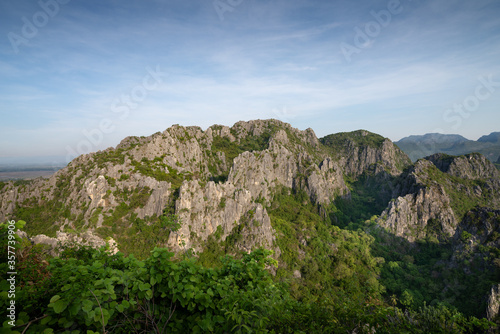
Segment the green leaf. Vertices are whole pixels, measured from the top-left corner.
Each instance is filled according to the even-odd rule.
[[[53,303],[52,306],[53,308],[55,313],[59,314],[63,312],[66,308],[68,306],[68,302],[60,299]]]
[[[76,316],[76,315],[79,311],[81,307],[80,303],[78,301],[74,301],[74,303],[69,307],[69,311],[72,316]]]
[[[141,291],[145,291],[151,288],[151,285],[148,283],[140,283],[139,286],[139,290]]]
[[[53,296],[50,300],[50,303],[53,303],[57,301],[61,298],[59,295],[57,295]]]
[[[75,323],[73,322],[75,321],[69,320],[67,321],[66,321],[63,327],[66,328],[68,328]]]
[[[89,313],[93,308],[93,302],[90,300],[84,300],[82,303],[82,310],[87,313]]]
[[[39,322],[43,325],[46,325],[48,323],[52,320],[52,317],[50,316],[48,316],[44,318]]]

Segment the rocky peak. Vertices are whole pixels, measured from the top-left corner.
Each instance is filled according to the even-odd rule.
[[[499,284],[492,286],[491,290],[488,296],[487,305],[486,315],[488,320],[493,321],[498,317],[500,309],[500,284]]]
[[[273,234],[266,208],[272,201],[276,189],[283,187],[305,192],[315,205],[326,206],[340,196],[348,198],[350,193],[343,177],[349,174],[355,178],[365,173],[375,174],[370,182],[378,184],[398,182],[396,191],[388,185],[388,193],[394,192],[394,199],[380,217],[380,225],[412,240],[422,237],[439,221],[438,230],[447,235],[453,235],[459,218],[453,210],[453,200],[446,182],[436,177],[451,176],[435,167],[436,159],[419,161],[409,169],[410,161],[390,140],[364,130],[333,135],[318,139],[312,129],[299,130],[286,123],[271,119],[239,122],[230,127],[215,124],[206,129],[176,125],[147,137],[127,137],[117,147],[81,156],[47,180],[37,180],[24,185],[7,184],[0,191],[0,219],[14,218],[28,220],[27,231],[31,236],[42,233],[54,238],[58,232],[90,231],[102,237],[114,237],[119,246],[141,236],[146,226],[155,225],[163,214],[175,214],[180,218],[181,229],[166,240],[158,241],[181,250],[183,245],[200,250],[204,242],[217,231],[221,241],[236,233],[253,235],[252,243],[240,241],[241,249],[249,249],[250,245],[264,245],[274,247]],[[491,170],[480,156],[439,167],[449,172],[459,168],[462,175],[483,176]],[[464,185],[464,190],[479,198],[488,196],[497,186],[486,185]]]
[[[441,153],[438,153],[425,158],[433,163],[441,171],[457,177],[469,179],[476,179],[499,178],[499,173],[497,168],[484,156],[478,153],[473,153],[460,156],[452,156]]]
[[[388,139],[376,134],[371,133],[365,130],[359,130],[354,132],[333,134],[320,139],[321,143],[331,149],[333,154],[339,158],[347,174],[358,176],[371,168],[378,165],[378,171],[384,170],[393,175],[399,175],[403,169],[411,164],[410,159],[395,145]]]

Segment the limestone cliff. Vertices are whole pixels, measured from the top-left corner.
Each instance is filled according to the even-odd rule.
[[[453,236],[462,217],[476,204],[496,209],[500,207],[498,170],[481,155],[471,155],[463,157],[431,156],[412,165],[408,157],[388,139],[363,130],[331,135],[318,139],[312,129],[302,131],[276,120],[256,120],[236,123],[231,127],[214,125],[206,129],[176,125],[147,137],[127,137],[116,147],[78,157],[48,180],[38,179],[31,182],[4,183],[0,190],[0,219],[25,219],[28,223],[26,229],[30,236],[41,235],[56,237],[58,232],[82,235],[88,231],[103,239],[113,237],[121,248],[132,252],[135,245],[167,245],[177,251],[188,247],[200,252],[207,238],[217,232],[222,241],[237,234],[245,237],[235,239],[237,248],[247,251],[260,245],[280,251],[275,242],[275,234],[267,211],[277,188],[283,187],[296,191],[304,191],[312,202],[326,214],[328,206],[337,198],[351,199],[352,181],[364,178],[364,188],[376,186],[387,208],[379,213],[378,224],[411,241],[430,236],[445,238]],[[159,225],[160,216],[176,216],[181,228],[171,233]]]
[[[387,230],[382,232],[410,245],[410,249],[423,240],[435,244],[445,244],[450,249],[449,258],[441,259],[432,273],[439,278],[439,268],[444,267],[469,275],[474,268],[494,273],[500,266],[495,255],[500,247],[500,175],[495,166],[478,153],[455,157],[440,154],[432,155],[413,164],[405,154],[387,138],[362,130],[331,135],[318,139],[312,129],[302,131],[276,120],[257,120],[237,123],[231,127],[214,125],[206,129],[176,125],[147,137],[127,137],[116,147],[78,157],[48,179],[39,179],[27,182],[0,182],[0,220],[21,219],[27,222],[25,229],[33,242],[53,245],[75,243],[98,247],[107,244],[112,250],[148,256],[154,246],[166,246],[179,253],[191,249],[198,253],[211,247],[230,252],[249,251],[260,246],[274,250],[274,256],[305,259],[310,232],[317,228],[317,222],[355,229],[366,227],[366,232],[381,231],[374,223]],[[498,281],[488,279],[485,286],[481,287],[477,303],[483,305],[490,318],[498,317]],[[296,225],[285,233],[275,215],[278,209],[292,211],[296,206],[300,207]],[[296,280],[306,279],[316,269],[297,267],[292,261],[289,265]],[[445,290],[460,289],[460,283],[449,279],[442,285]],[[319,219],[307,221],[312,210]],[[328,246],[334,254],[337,246],[333,243]],[[294,250],[279,248],[294,245]]]
[[[478,204],[494,209],[500,209],[500,187],[498,172],[492,163],[478,153],[459,157],[453,157],[440,154],[436,154],[425,159],[419,160],[401,176],[399,189],[387,207],[381,214],[377,222],[395,234],[411,241],[428,237],[434,237],[443,240],[454,235],[458,225],[468,211]]]
[[[181,229],[162,242],[177,250],[188,246],[200,251],[204,240],[221,226],[223,240],[244,222],[253,222],[236,231],[249,236],[241,240],[239,248],[247,250],[260,245],[275,249],[273,231],[266,208],[272,200],[273,190],[278,186],[304,190],[315,204],[326,205],[339,196],[348,196],[349,190],[344,181],[345,165],[351,165],[350,158],[339,160],[318,139],[311,129],[301,131],[277,120],[258,120],[237,123],[232,127],[214,125],[204,131],[198,127],[175,126],[147,137],[127,137],[116,147],[78,157],[47,180],[40,179],[23,184],[8,183],[3,186],[0,195],[0,219],[25,219],[28,223],[26,229],[31,236],[43,234],[54,238],[59,231],[80,234],[90,230],[103,238],[115,237],[119,245],[131,242],[133,235],[145,230],[140,226],[153,224],[164,214],[175,214],[181,223]],[[361,161],[356,162],[365,165],[371,162]]]
[[[333,155],[339,157],[342,166],[346,174],[358,176],[362,174],[371,168],[374,168],[376,173],[385,171],[392,175],[399,175],[403,169],[411,164],[410,159],[395,145],[388,139],[376,134],[364,130],[354,131],[355,132],[333,134],[322,138],[321,142],[325,145],[333,149]]]

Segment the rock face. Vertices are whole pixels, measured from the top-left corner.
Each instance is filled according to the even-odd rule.
[[[407,173],[404,178],[404,182],[400,195],[390,202],[387,208],[381,213],[380,217],[377,221],[380,225],[386,228],[396,235],[403,237],[412,242],[418,239],[425,238],[431,229],[437,229],[441,236],[448,237],[453,234],[457,225],[457,220],[450,204],[450,199],[444,187],[439,184],[426,184],[427,176],[427,170],[432,167],[432,163],[426,160],[421,160],[416,163]]]
[[[214,125],[204,131],[200,128],[175,125],[166,130],[147,137],[126,137],[117,147],[81,156],[47,180],[40,179],[24,184],[5,183],[0,190],[0,219],[25,219],[28,223],[26,229],[30,236],[43,235],[53,239],[65,233],[79,239],[87,231],[103,239],[113,237],[120,246],[144,232],[146,226],[154,226],[164,214],[179,217],[180,229],[169,234],[168,239],[155,241],[158,245],[167,245],[177,252],[188,247],[200,252],[210,236],[216,232],[222,241],[230,237],[239,249],[247,251],[258,246],[270,247],[279,253],[267,208],[272,203],[275,192],[282,188],[305,192],[311,201],[323,210],[338,197],[350,198],[350,190],[344,179],[369,175],[369,182],[383,185],[388,204],[377,220],[378,224],[411,241],[431,235],[444,238],[453,236],[464,214],[457,204],[462,193],[483,205],[496,209],[500,208],[498,170],[481,155],[473,154],[462,157],[435,155],[411,165],[409,158],[389,140],[363,130],[332,135],[318,139],[312,129],[301,131],[277,120],[257,120],[237,123],[231,127]]]
[[[178,251],[187,246],[201,251],[205,240],[220,228],[222,240],[235,233],[244,234],[246,238],[239,238],[238,247],[247,251],[258,246],[272,248],[279,254],[266,206],[271,203],[275,190],[280,187],[306,191],[313,203],[327,205],[339,196],[349,196],[349,190],[344,181],[345,168],[352,168],[359,172],[382,157],[389,160],[391,155],[381,151],[393,148],[389,141],[379,150],[361,150],[359,155],[338,160],[318,139],[311,129],[301,131],[277,120],[258,120],[237,123],[232,127],[214,125],[204,131],[198,127],[183,127],[177,125],[148,137],[127,137],[117,147],[81,156],[47,180],[40,179],[19,186],[11,182],[4,185],[0,193],[0,219],[23,219],[28,221],[26,229],[29,235],[46,235],[35,240],[49,242],[47,238],[55,238],[61,233],[75,234],[75,230],[89,231],[100,236],[114,236],[119,242],[126,242],[126,230],[136,224],[152,224],[163,214],[176,214],[181,224],[179,231],[171,234],[166,244]]]
[[[487,319],[491,321],[495,320],[498,316],[500,309],[500,284],[493,286],[490,293],[488,297],[487,308],[486,315],[487,313]]]
[[[471,179],[471,180],[482,179],[498,178],[500,174],[497,168],[487,159],[482,155],[477,153],[473,153],[458,157],[445,155],[445,154],[438,153],[425,158],[434,163],[438,169],[439,169],[443,172],[457,177]]]
[[[437,154],[419,161],[402,175],[399,190],[376,222],[396,235],[403,237],[412,242],[430,236],[445,239],[453,236],[467,208],[464,203],[468,202],[479,205],[486,205],[494,209],[500,209],[500,188],[498,172],[491,162],[482,156],[475,154],[459,157],[452,157],[441,154]]]
[[[433,221],[444,234],[443,236],[451,236],[454,232],[457,223],[453,212],[449,206],[449,201],[443,189],[437,187],[428,189],[424,188],[420,189],[417,193],[398,197],[395,201],[391,202],[388,207],[382,214],[378,221],[380,225],[388,229],[396,235],[403,237],[411,242],[427,237],[430,222]]]
[[[198,127],[184,127],[176,125],[147,137],[127,137],[116,147],[78,157],[48,179],[39,179],[29,182],[0,182],[0,220],[25,219],[27,236],[35,242],[55,246],[74,243],[98,247],[108,244],[110,251],[124,250],[132,253],[140,248],[147,255],[154,246],[168,246],[172,251],[181,252],[190,248],[197,252],[201,251],[215,239],[230,245],[232,250],[250,251],[259,246],[274,250],[274,257],[279,257],[281,252],[268,210],[285,190],[287,194],[297,193],[327,218],[332,209],[331,203],[338,199],[355,202],[357,185],[367,192],[377,212],[370,214],[376,223],[390,232],[411,242],[423,239],[446,240],[453,248],[453,255],[448,266],[456,266],[473,257],[482,270],[494,270],[496,265],[482,259],[489,256],[482,251],[500,248],[500,175],[495,166],[478,153],[458,157],[436,154],[412,164],[408,157],[388,139],[364,130],[330,135],[319,140],[312,129],[301,131],[277,120],[257,120],[237,123],[231,127],[214,125],[204,131]],[[488,317],[498,317],[500,287],[494,285],[489,296]],[[307,274],[295,269],[293,276],[299,278]],[[179,225],[177,229],[168,226],[172,221]]]
[[[57,232],[56,238],[51,238],[44,235],[38,235],[30,239],[34,244],[43,244],[47,245],[51,247],[51,252],[54,256],[57,254],[60,247],[75,245],[81,245],[96,248],[107,246],[109,254],[115,254],[119,251],[117,247],[116,241],[112,238],[107,241],[104,240],[98,236],[97,236],[91,231],[87,231],[79,235],[71,234],[61,232]]]
[[[392,175],[399,175],[403,169],[411,164],[410,159],[393,143],[388,139],[364,130],[359,130],[349,133],[340,133],[327,136],[321,139],[322,144],[332,147],[335,151],[335,154],[340,157],[341,164],[346,174],[350,175],[359,176],[369,169],[375,167],[376,174],[385,171]]]

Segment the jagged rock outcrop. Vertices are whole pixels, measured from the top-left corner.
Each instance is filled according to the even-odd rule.
[[[412,165],[408,157],[388,139],[364,130],[331,135],[318,139],[312,129],[302,131],[276,120],[256,120],[236,123],[232,127],[214,125],[206,129],[176,125],[147,137],[127,137],[116,147],[78,157],[47,180],[39,179],[30,182],[0,183],[0,219],[26,220],[26,234],[19,233],[35,242],[47,244],[54,248],[58,245],[75,243],[97,247],[107,245],[114,252],[120,249],[128,253],[138,251],[145,258],[154,246],[166,246],[175,252],[212,250],[208,257],[224,252],[250,251],[259,246],[274,250],[274,257],[290,269],[290,278],[307,280],[312,270],[306,266],[295,266],[278,258],[290,250],[281,250],[278,246],[297,244],[293,255],[302,261],[308,257],[308,244],[315,247],[315,239],[310,239],[311,231],[324,223],[319,216],[341,226],[358,226],[368,219],[386,229],[384,236],[417,251],[423,243],[412,243],[424,239],[431,242],[446,241],[448,258],[438,260],[432,273],[433,277],[445,276],[440,267],[461,275],[472,275],[474,270],[493,273],[500,268],[500,262],[493,256],[500,247],[500,179],[498,170],[486,158],[477,154],[455,157],[437,154],[418,161]],[[500,286],[495,285],[487,297],[489,283],[479,291],[479,304],[488,301],[488,317],[498,319]],[[460,291],[460,282],[449,279],[443,286],[443,297],[447,291]],[[297,240],[289,244],[289,230],[280,230],[292,222],[292,234]],[[330,255],[340,251],[335,243],[328,243]],[[368,233],[377,229],[370,224],[366,224]],[[293,212],[300,205],[296,220]],[[405,239],[394,238],[390,233]]]
[[[53,238],[68,228],[74,230],[84,229],[100,235],[124,236],[126,230],[141,220],[149,224],[166,211],[181,217],[181,230],[171,234],[168,244],[179,249],[179,243],[199,250],[208,236],[215,232],[220,225],[222,229],[222,240],[236,231],[248,235],[240,243],[241,249],[247,250],[257,245],[274,248],[274,236],[266,206],[272,200],[274,189],[281,187],[304,190],[314,203],[325,205],[350,191],[344,181],[343,164],[352,164],[345,160],[341,162],[329,154],[311,129],[301,131],[277,120],[257,120],[237,123],[232,127],[214,125],[204,131],[198,127],[185,127],[176,125],[147,137],[127,137],[116,147],[78,157],[47,180],[39,179],[21,186],[8,183],[0,192],[0,219],[23,218],[28,221],[27,230],[30,235],[43,234]],[[361,162],[364,166],[372,161]]]
[[[335,162],[328,158],[318,164],[314,163],[315,158],[298,145],[292,146],[286,130],[280,129],[270,137],[267,149],[253,152],[246,151],[237,156],[234,160],[226,182],[221,184],[209,182],[203,187],[196,181],[182,183],[176,209],[183,223],[180,232],[170,235],[169,246],[178,249],[180,244],[197,249],[201,243],[195,240],[204,240],[220,226],[222,230],[221,240],[225,240],[243,221],[249,220],[249,224],[238,230],[239,235],[245,235],[238,244],[241,249],[248,250],[258,245],[275,249],[275,254],[279,254],[279,248],[273,246],[275,239],[267,211],[259,202],[270,203],[276,186],[283,186],[289,188],[303,187],[314,202],[321,204],[329,203],[335,197],[348,191],[343,179],[342,171]],[[235,125],[236,131],[235,140],[241,140],[243,134],[255,136],[262,134],[261,126],[266,122],[258,121],[246,123],[239,122]],[[312,146],[320,145],[311,132],[306,130],[304,133],[296,132],[297,136],[304,136],[306,143]],[[308,174],[303,180],[301,171]],[[306,179],[305,185],[300,183]]]
[[[432,236],[443,239],[453,236],[464,213],[464,202],[488,204],[491,208],[500,208],[500,187],[497,170],[486,158],[476,154],[460,157],[452,157],[441,154],[437,154],[418,161],[401,178],[399,190],[395,197],[381,214],[377,221],[379,225],[388,229],[396,235],[403,237],[410,241]]]
[[[390,140],[386,139],[382,142],[381,147],[363,146],[361,147],[354,142],[349,142],[347,149],[351,154],[344,158],[345,164],[345,170],[347,174],[360,175],[367,170],[368,170],[371,165],[378,164],[378,168],[385,169],[391,174],[396,175],[401,173],[401,168],[397,164],[399,159],[398,155],[402,155],[398,148]]]
[[[498,179],[499,175],[500,175],[498,169],[484,156],[477,153],[473,153],[461,156],[450,156],[442,153],[438,153],[425,158],[426,159],[434,163],[438,169],[445,173],[458,177],[472,180],[481,179]]]
[[[310,198],[316,203],[323,204],[327,204],[333,201],[337,197],[349,193],[349,190],[344,181],[343,172],[339,165],[330,158],[327,158],[318,165],[313,165],[313,169],[307,179],[306,191]]]
[[[42,244],[50,246],[50,251],[54,256],[58,253],[60,249],[69,246],[75,245],[88,246],[94,248],[99,248],[105,246],[110,254],[116,254],[119,250],[116,242],[113,238],[109,238],[107,241],[94,234],[92,231],[87,231],[81,234],[73,234],[61,232],[57,232],[57,236],[54,238],[48,237],[42,234],[29,239],[35,244]]]
[[[442,237],[450,237],[454,232],[457,224],[457,220],[453,211],[450,205],[450,199],[444,187],[439,184],[435,184],[427,185],[427,170],[431,164],[428,160],[421,160],[416,163],[407,174],[401,190],[401,196],[396,197],[381,214],[377,222],[381,226],[387,229],[396,235],[403,237],[412,242],[418,239],[424,238],[431,232],[437,233]]]
[[[323,144],[334,149],[346,174],[351,175],[358,176],[375,166],[377,173],[385,171],[393,175],[399,175],[403,169],[411,164],[410,159],[390,140],[381,136],[371,133],[365,130],[353,131],[355,132],[334,134],[320,139]]]
[[[498,173],[484,157],[473,155],[451,159],[441,156],[434,156],[418,162],[410,169],[410,159],[389,140],[363,130],[333,135],[318,139],[311,129],[301,131],[277,120],[257,120],[236,123],[232,127],[213,125],[204,131],[197,126],[187,127],[176,125],[147,137],[126,137],[117,147],[81,156],[47,180],[39,179],[23,185],[8,183],[0,190],[0,219],[23,218],[28,221],[27,230],[29,235],[43,234],[53,237],[67,229],[88,230],[96,235],[113,236],[119,241],[128,242],[126,230],[142,224],[154,224],[162,214],[175,214],[180,218],[181,228],[164,243],[180,251],[182,245],[200,250],[205,240],[219,229],[221,241],[237,232],[246,236],[238,241],[241,249],[247,250],[257,245],[273,248],[278,252],[266,207],[272,202],[275,191],[281,187],[305,192],[312,202],[323,208],[339,197],[351,198],[344,176],[356,178],[366,174],[366,186],[379,183],[383,199],[393,199],[377,221],[380,225],[409,240],[425,237],[430,231],[435,234],[441,233],[443,237],[453,235],[459,220],[455,207],[456,198],[450,192],[451,186],[461,189],[474,198],[486,198],[500,188]],[[449,185],[454,181],[436,173],[454,177],[480,181],[489,176],[487,183]],[[492,208],[496,208],[500,203],[498,196],[494,196]],[[138,226],[135,233],[142,233]],[[444,179],[437,180],[436,175]]]
[[[180,230],[176,233],[172,233],[167,244],[174,249],[193,248],[199,251],[204,241],[220,227],[221,232],[220,239],[224,240],[241,224],[243,220],[247,220],[253,226],[260,227],[257,229],[247,229],[246,233],[254,235],[243,245],[243,249],[250,250],[249,242],[253,241],[253,247],[258,245],[273,249],[274,236],[269,217],[260,203],[255,203],[250,191],[236,187],[232,183],[218,184],[210,182],[202,188],[197,181],[185,182],[181,187],[179,197],[176,203],[176,211],[182,224]]]
[[[492,260],[490,253],[500,249],[500,210],[494,210],[490,208],[480,207],[476,207],[465,215],[463,219],[458,225],[451,243],[453,246],[453,253],[448,265],[453,268],[458,268],[461,264],[473,262],[476,269],[481,271],[494,273],[495,271],[500,269],[500,263]],[[469,266],[462,266],[465,273],[470,275],[470,270]]]
[[[457,223],[454,214],[449,205],[449,200],[446,194],[442,188],[422,188],[415,194],[410,194],[398,198],[390,203],[387,209],[383,211],[380,218],[378,219],[378,223],[396,235],[403,237],[412,242],[418,239],[422,239],[426,237],[432,228],[442,237],[448,237],[453,234]]]
[[[500,284],[499,284],[492,287],[490,293],[488,297],[486,313],[487,319],[491,321],[496,320],[499,314],[500,308]]]

